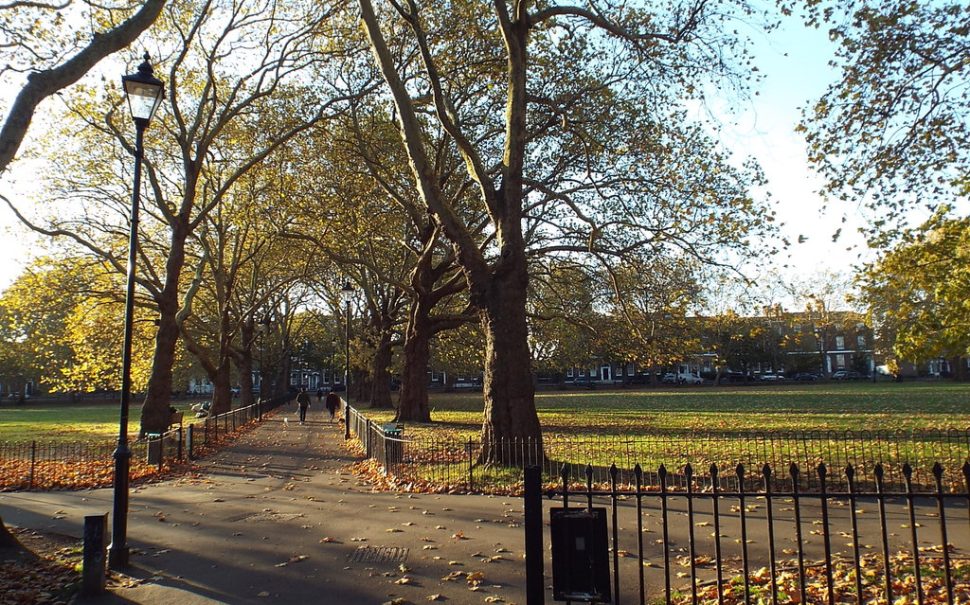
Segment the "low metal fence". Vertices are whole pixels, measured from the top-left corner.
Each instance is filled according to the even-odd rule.
[[[752,473],[740,464],[727,477],[713,464],[702,475],[686,464],[683,489],[675,489],[663,464],[651,475],[633,466],[634,486],[625,489],[619,484],[620,470],[611,464],[607,489],[597,489],[592,465],[586,465],[582,477],[573,476],[571,467],[563,467],[558,487],[544,486],[542,469],[532,466],[524,471],[525,537],[528,605],[541,605],[549,595],[545,566],[551,559],[553,601],[621,603],[829,603],[965,603],[970,597],[970,527],[966,521],[970,503],[970,463],[949,480],[941,463],[926,469],[933,478],[932,489],[918,490],[912,481],[916,469],[903,464],[904,488],[892,490],[885,485],[882,465],[875,465],[873,490],[860,488],[854,466],[837,471],[822,464],[803,471],[794,464],[777,473],[767,464]],[[814,474],[818,489],[810,493],[801,490],[801,474]],[[846,490],[830,489],[830,483],[841,476]],[[779,477],[788,482],[787,489],[775,489]]]
[[[501,465],[483,463],[485,449],[499,454],[492,457],[505,460],[538,460],[546,482],[556,481],[565,465],[591,463],[595,484],[610,482],[608,468],[614,462],[622,469],[632,469],[636,463],[645,468],[657,468],[662,462],[667,465],[669,486],[684,487],[684,468],[688,462],[702,466],[716,464],[725,476],[739,463],[754,469],[768,463],[772,468],[786,468],[793,463],[805,469],[824,462],[834,469],[853,464],[857,486],[873,488],[875,465],[881,465],[884,486],[903,488],[906,480],[901,469],[907,463],[913,470],[912,483],[919,487],[933,486],[934,478],[928,469],[938,461],[950,477],[958,477],[963,464],[970,459],[970,430],[908,431],[806,431],[798,432],[698,431],[629,437],[545,435],[542,442],[515,439],[494,442],[486,449],[478,438],[408,437],[406,425],[370,421],[363,412],[345,404],[349,435],[359,438],[368,456],[383,464],[386,472],[404,480],[420,480],[451,489],[474,491],[515,491],[521,489],[521,476]],[[802,474],[803,490],[816,490],[820,487],[814,474]],[[847,489],[846,478],[839,476],[829,477],[830,488]],[[634,479],[630,470],[620,470],[619,483],[632,486]]]
[[[34,441],[25,442],[0,442],[0,490],[71,489],[107,486],[113,483],[114,464],[113,453],[117,446],[115,441],[59,442]],[[130,447],[132,454],[130,471],[133,481],[163,471],[166,464],[196,458],[215,448],[240,427],[292,399],[289,394],[221,414],[192,419],[163,433],[132,441]]]

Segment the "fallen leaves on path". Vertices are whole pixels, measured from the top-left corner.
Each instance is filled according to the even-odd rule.
[[[44,604],[66,604],[79,586],[80,576],[75,569],[80,563],[82,551],[80,542],[60,536],[44,534],[29,530],[9,528],[26,550],[18,553],[11,549],[0,549],[0,586],[2,590],[0,602],[11,605]]]
[[[278,568],[287,566],[287,565],[303,561],[309,558],[308,555],[300,554],[302,555],[294,555],[288,560],[284,562],[276,564],[275,567],[279,567]]]

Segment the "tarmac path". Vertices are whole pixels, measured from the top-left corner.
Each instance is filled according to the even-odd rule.
[[[296,422],[296,412],[287,408],[264,417],[263,423],[220,452],[199,462],[201,474],[132,488],[127,539],[132,550],[130,575],[144,580],[131,587],[113,587],[109,596],[88,602],[187,605],[222,603],[319,603],[377,605],[398,599],[420,604],[436,594],[446,603],[524,603],[525,581],[521,498],[371,492],[369,485],[346,470],[356,460],[343,446],[342,424],[328,423],[323,406],[312,406],[305,426]],[[111,512],[112,489],[80,491],[0,493],[0,514],[10,525],[82,536],[84,515]],[[466,574],[482,574],[477,590],[471,590]]]

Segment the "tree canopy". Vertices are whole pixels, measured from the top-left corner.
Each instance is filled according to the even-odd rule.
[[[839,46],[833,65],[841,70],[841,76],[806,114],[802,128],[807,136],[811,160],[828,180],[824,190],[831,198],[865,202],[878,214],[869,231],[872,236],[899,234],[896,229],[904,227],[914,203],[932,208],[970,194],[970,44],[970,5],[963,1],[917,2],[906,0],[855,0],[836,3],[811,3],[810,24],[829,26],[830,37]]]

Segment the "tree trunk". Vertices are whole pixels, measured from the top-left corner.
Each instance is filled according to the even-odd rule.
[[[392,358],[392,347],[391,342],[392,334],[389,329],[381,331],[372,362],[371,375],[372,379],[370,400],[371,408],[382,409],[392,409],[392,405],[390,385],[390,373],[389,369]]]
[[[209,377],[213,385],[213,390],[211,412],[213,415],[222,414],[230,411],[232,400],[230,366],[228,357],[223,357],[215,373]]]
[[[508,273],[496,272],[486,294],[481,314],[483,330],[486,336],[486,349],[485,353],[483,445],[481,461],[485,463],[521,466],[540,463],[542,458],[542,436],[535,406],[531,366],[531,354],[528,346],[526,317],[524,312],[527,280],[524,258]]]
[[[398,411],[396,421],[431,422],[430,411],[428,403],[427,373],[430,359],[430,344],[431,330],[429,320],[419,297],[413,304],[405,336],[403,369]]]
[[[248,407],[254,403],[252,391],[253,383],[252,377],[253,363],[253,353],[252,348],[255,341],[255,330],[252,320],[242,323],[241,330],[241,339],[242,347],[234,357],[239,375],[240,399],[240,407]]]
[[[176,347],[180,333],[177,316],[179,308],[179,287],[185,260],[185,243],[189,229],[186,221],[182,220],[172,227],[171,246],[166,263],[165,285],[156,300],[159,308],[159,325],[157,333],[151,373],[145,400],[142,406],[140,436],[150,433],[163,433],[167,428],[171,417],[170,406],[173,382],[172,369],[174,364]]]
[[[175,308],[167,305],[160,308],[159,327],[156,335],[151,374],[149,379],[147,393],[141,409],[141,419],[140,436],[150,433],[163,433],[167,428],[171,417],[170,402],[173,381],[172,372],[179,332],[176,320]]]
[[[254,403],[253,392],[252,365],[253,367],[251,352],[248,351],[243,354],[237,367],[239,374],[240,402],[240,407],[248,407]]]

